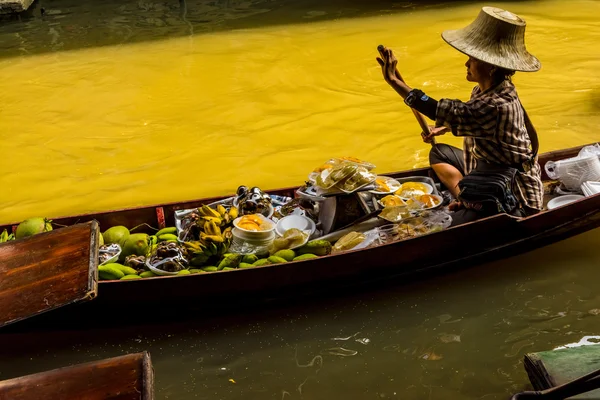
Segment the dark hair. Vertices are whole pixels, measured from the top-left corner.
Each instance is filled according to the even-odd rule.
[[[501,82],[505,80],[512,81],[512,77],[515,73],[515,71],[499,67],[494,67],[496,68],[492,76],[495,82]]]

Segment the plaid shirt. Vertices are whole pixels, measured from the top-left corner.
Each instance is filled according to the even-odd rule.
[[[467,174],[475,168],[478,159],[493,163],[512,166],[519,165],[529,160],[532,154],[530,147],[531,143],[526,129],[524,114],[515,87],[507,80],[497,86],[482,92],[478,85],[473,89],[470,100],[466,103],[459,100],[441,99],[438,103],[436,114],[436,126],[445,126],[451,129],[454,136],[464,136],[464,152],[465,170],[463,174]],[[527,172],[517,172],[516,181],[518,188],[515,194],[520,203],[538,210],[542,210],[543,200],[543,184],[541,178],[541,169],[537,160]]]

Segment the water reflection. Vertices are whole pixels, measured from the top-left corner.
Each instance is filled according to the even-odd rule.
[[[199,34],[213,33],[223,30],[257,28],[271,25],[303,23],[321,20],[370,16],[385,12],[400,12],[444,3],[443,1],[430,1],[420,2],[381,0],[367,2],[359,1],[350,2],[338,0],[321,4],[303,1],[285,0],[274,1],[270,0],[185,0],[157,2],[140,0],[114,0],[99,2],[88,0],[74,2],[70,0],[57,0],[50,2],[36,2],[27,12],[18,16],[0,15],[0,57],[10,57],[50,51],[71,50],[82,48],[133,43]]]

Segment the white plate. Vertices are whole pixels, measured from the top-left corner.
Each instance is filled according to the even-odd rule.
[[[383,191],[371,190],[368,192],[375,194],[391,194],[400,189],[401,185],[396,179],[388,177],[382,176],[377,176],[376,179],[383,179],[387,182],[390,187],[390,191]]]
[[[399,198],[403,203],[404,204],[400,204],[398,205],[402,205],[406,206],[406,200],[396,195],[393,195]],[[377,203],[382,207],[384,208],[386,207],[382,202],[380,198],[378,201],[377,199]]]
[[[296,215],[292,214],[282,218],[278,222],[276,226],[276,231],[279,236],[283,236],[287,230],[294,228],[307,232],[310,236],[315,232],[316,226],[314,222],[309,218],[304,216]]]
[[[579,195],[563,195],[565,196],[560,196],[553,199],[548,202],[547,206],[549,210],[566,205],[585,198],[585,196]]]
[[[426,190],[424,194],[432,194],[433,192],[433,187],[427,183],[423,182],[418,182],[425,186]],[[398,196],[404,199],[405,200],[410,198],[407,198],[403,197],[398,194]],[[401,187],[400,188],[401,190]]]

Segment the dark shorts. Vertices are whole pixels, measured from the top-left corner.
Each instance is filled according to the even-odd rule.
[[[464,175],[465,167],[464,159],[463,150],[453,146],[441,143],[442,144],[435,144],[432,148],[429,154],[429,161],[430,165],[444,163],[452,165],[456,168]]]

